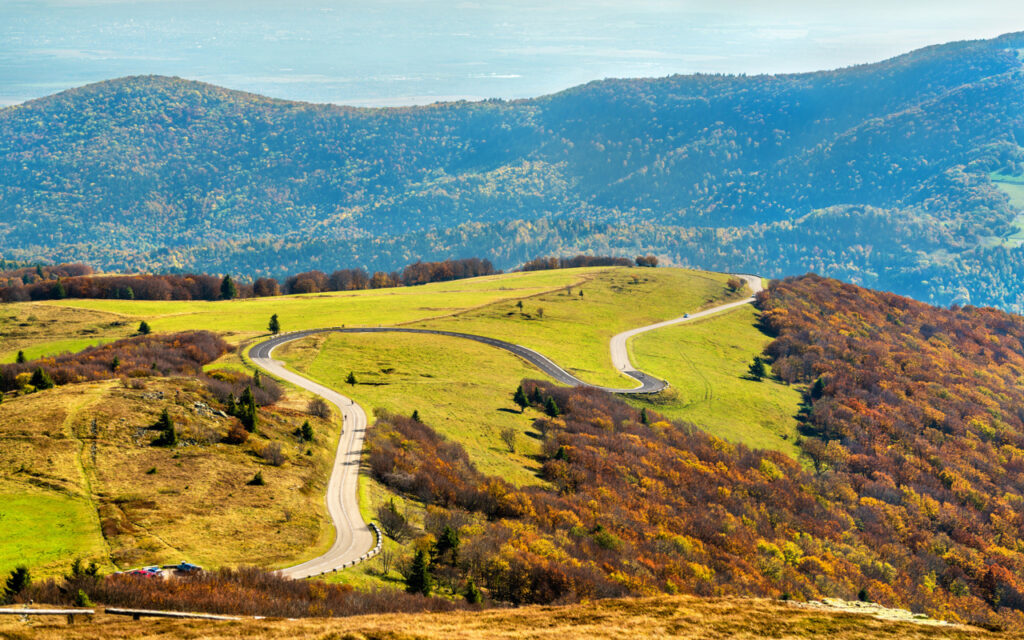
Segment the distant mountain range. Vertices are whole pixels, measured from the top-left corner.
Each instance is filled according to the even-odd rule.
[[[418,259],[478,256],[506,269],[538,255],[589,251],[630,255],[653,252],[665,262],[778,276],[812,271],[934,302],[994,305],[1020,311],[1024,302],[1024,257],[1017,238],[1024,169],[1024,34],[931,47],[876,64],[810,74],[751,77],[708,75],[595,82],[533,100],[444,103],[425,107],[370,110],[282,101],[175,78],[146,76],[110,80],[0,110],[0,256],[11,260],[84,261],[105,269],[170,271],[187,269],[257,276],[352,267],[391,269]]]

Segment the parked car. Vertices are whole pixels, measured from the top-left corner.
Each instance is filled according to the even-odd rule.
[[[202,568],[197,565],[183,561],[174,567],[178,571],[186,573],[201,572]]]

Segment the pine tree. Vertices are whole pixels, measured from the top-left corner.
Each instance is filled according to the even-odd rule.
[[[420,416],[418,412],[418,410],[414,410],[410,419],[417,423],[421,422]]]
[[[759,356],[756,355],[752,363],[749,367],[749,373],[750,377],[756,380],[762,380],[767,374],[766,368],[763,359]]]
[[[429,565],[427,555],[425,551],[421,549],[416,552],[409,574],[406,578],[406,591],[410,593],[419,593],[425,596],[429,596],[432,588],[433,581],[429,569]]]
[[[229,275],[225,275],[220,285],[221,299],[230,300],[237,296],[237,287]]]
[[[542,395],[539,387],[536,385],[530,395],[531,404],[544,405],[544,398]]]
[[[111,363],[111,370],[113,371],[117,371],[121,364],[118,356],[115,355]]]
[[[517,388],[513,396],[513,400],[520,408],[521,414],[525,409],[530,403],[521,384]]]
[[[157,446],[173,446],[177,444],[178,438],[176,430],[173,422],[166,407],[165,407],[162,412],[160,417],[157,422],[156,426],[160,431],[160,435],[152,443]]]
[[[35,369],[30,379],[30,384],[38,390],[50,389],[54,387],[55,383],[51,376],[43,369],[40,367]]]
[[[147,322],[143,320],[140,324],[138,328],[138,334],[143,335],[147,335],[151,333],[151,329]]]
[[[434,550],[437,561],[448,564],[452,566],[456,565],[458,560],[458,552],[460,544],[460,540],[458,532],[447,524],[434,546]]]
[[[649,425],[649,419],[647,413],[646,408],[642,408],[641,410],[640,417],[640,422],[645,425]]]
[[[253,385],[258,388],[262,388],[263,387],[261,374],[258,370],[254,372],[253,379]]]
[[[265,486],[265,481],[262,475],[262,471],[257,471],[254,476],[247,484],[251,486]]]
[[[558,406],[553,397],[548,396],[545,402],[545,412],[549,417],[555,418],[560,415],[560,410]]]
[[[237,408],[236,401],[233,394],[229,394],[228,399],[226,405],[226,412],[228,415],[235,416],[237,413]]]
[[[355,385],[357,382],[353,372],[350,372],[346,378],[345,382],[350,385]]]
[[[238,402],[236,414],[248,432],[253,432],[256,430],[257,422],[257,410],[256,403],[250,386],[246,388]]]
[[[12,601],[14,597],[26,589],[31,583],[31,577],[28,569],[24,566],[19,566],[12,571],[6,581],[3,596],[3,600],[8,603]]]
[[[55,299],[63,299],[67,297],[66,289],[65,288],[60,280],[57,280],[56,284],[53,290],[53,294]]]
[[[470,604],[476,605],[481,603],[483,599],[483,595],[472,579],[469,579],[463,594],[466,601]]]
[[[268,326],[269,331],[274,334],[278,334],[281,329],[280,323],[277,314],[273,314],[270,319]]]
[[[307,419],[300,428],[300,436],[303,441],[309,442],[313,440],[314,434],[312,426]]]
[[[16,357],[16,363],[22,364],[21,363],[26,363],[26,356],[25,358],[24,352],[19,350]]]

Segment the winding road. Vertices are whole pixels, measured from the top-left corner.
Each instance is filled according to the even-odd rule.
[[[315,394],[336,407],[343,417],[343,427],[327,489],[326,500],[329,514],[336,530],[336,540],[327,552],[304,563],[280,570],[280,574],[293,579],[301,579],[330,572],[363,560],[368,556],[367,549],[376,548],[375,531],[362,519],[358,504],[358,476],[364,436],[368,423],[365,411],[351,399],[289,370],[272,356],[274,350],[283,344],[321,333],[420,333],[467,339],[508,351],[532,364],[558,382],[569,385],[591,387],[618,394],[654,393],[668,387],[666,382],[636,369],[628,358],[627,340],[636,335],[652,330],[696,320],[754,302],[753,296],[669,320],[626,331],[612,337],[610,344],[611,356],[614,368],[638,381],[639,385],[632,388],[612,388],[592,385],[577,378],[537,351],[505,341],[478,335],[446,331],[395,327],[363,328],[323,328],[279,334],[252,347],[248,355],[254,365],[274,376]],[[761,277],[749,275],[741,275],[754,295],[762,290]]]

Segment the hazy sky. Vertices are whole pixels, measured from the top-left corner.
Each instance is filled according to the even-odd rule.
[[[362,105],[414,104],[454,98],[525,97],[546,94],[594,79],[700,72],[756,73],[809,71],[880,60],[918,47],[961,39],[983,38],[1024,29],[1024,0],[937,1],[863,0],[857,2],[720,0],[713,2],[658,0],[452,0],[174,0],[0,0],[0,105],[10,104],[99,80],[137,74],[176,75],[283,98]]]

